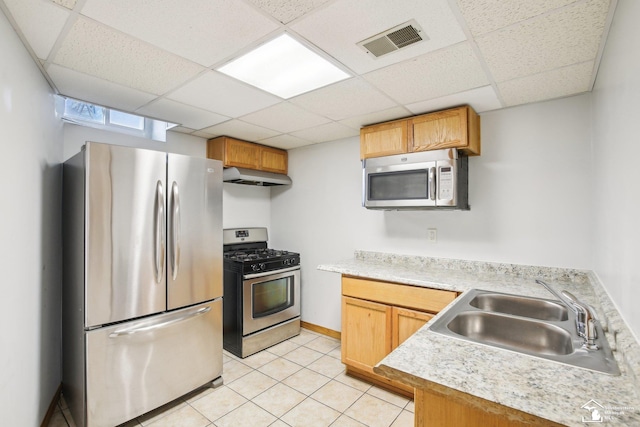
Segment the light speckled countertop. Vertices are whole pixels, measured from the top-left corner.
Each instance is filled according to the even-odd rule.
[[[640,346],[626,326],[595,274],[589,271],[408,256],[373,252],[357,251],[353,259],[318,266],[318,269],[352,276],[460,292],[464,292],[474,288],[543,298],[554,299],[543,287],[535,283],[535,278],[541,278],[559,290],[568,290],[595,308],[601,322],[609,327],[607,338],[622,372],[621,376],[612,376],[522,354],[441,335],[430,330],[429,326],[438,316],[422,328],[379,363],[375,369],[379,373],[414,386],[428,388],[430,383],[434,383],[569,426],[584,426],[582,418],[589,419],[590,412],[581,407],[592,399],[604,407],[605,424],[630,426],[640,423]]]

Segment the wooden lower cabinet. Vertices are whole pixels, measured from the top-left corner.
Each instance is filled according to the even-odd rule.
[[[435,384],[433,389],[415,388],[415,427],[447,427],[454,426],[477,427],[509,427],[532,426],[558,427],[563,425],[533,415],[464,393]]]
[[[342,354],[342,362],[347,366],[347,373],[368,380],[393,391],[413,398],[413,387],[388,379],[373,372],[373,367],[432,318],[434,314],[458,296],[455,292],[443,291],[412,286],[342,276],[342,332],[341,336]],[[426,306],[431,312],[424,311]]]

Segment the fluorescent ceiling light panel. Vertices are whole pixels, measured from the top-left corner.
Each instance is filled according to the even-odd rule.
[[[346,79],[349,75],[287,34],[282,35],[262,45],[250,52],[228,63],[216,70],[225,74],[285,99]]]

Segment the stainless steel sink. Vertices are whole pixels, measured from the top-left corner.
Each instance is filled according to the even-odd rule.
[[[479,309],[493,312],[497,312],[532,318],[542,320],[563,321],[568,319],[568,309],[562,304],[547,300],[535,298],[497,293],[484,293],[476,296],[471,300],[469,304]]]
[[[600,325],[596,324],[599,350],[588,350],[583,347],[584,339],[579,336],[576,329],[575,313],[559,301],[555,301],[474,289],[459,297],[451,308],[444,313],[429,326],[432,331],[449,336],[490,346],[497,347],[574,366],[615,375],[620,375],[619,369]]]
[[[539,354],[562,355],[572,354],[573,350],[572,336],[569,332],[555,325],[542,322],[537,322],[486,312],[464,312],[456,316],[447,326],[449,330],[465,337],[488,344],[497,345]]]

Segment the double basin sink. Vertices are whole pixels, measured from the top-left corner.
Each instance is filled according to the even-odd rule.
[[[619,370],[600,324],[596,324],[598,350],[588,350],[583,347],[584,339],[577,334],[575,311],[558,301],[473,289],[457,299],[453,306],[429,326],[432,331],[449,336],[482,344],[492,346],[612,375],[620,375]]]

